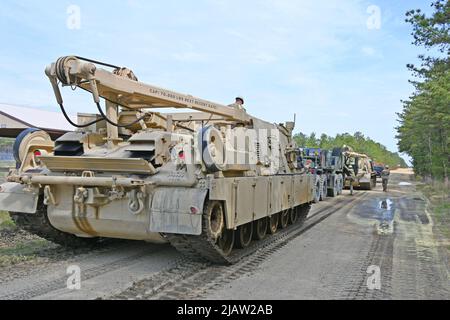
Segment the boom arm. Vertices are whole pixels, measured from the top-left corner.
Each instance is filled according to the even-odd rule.
[[[58,84],[58,79],[63,85],[70,86],[77,86],[89,91],[93,94],[94,100],[97,104],[100,100],[100,97],[131,109],[166,108],[186,108],[204,112],[223,117],[227,120],[242,122],[247,123],[251,119],[245,111],[232,108],[185,94],[183,94],[139,82],[133,77],[121,75],[120,71],[127,70],[129,75],[133,72],[123,68],[119,68],[112,72],[99,68],[89,60],[71,56],[59,58],[57,61],[46,68],[46,73],[50,80],[57,100],[60,105],[63,101]]]

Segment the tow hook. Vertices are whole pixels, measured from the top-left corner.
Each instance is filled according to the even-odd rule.
[[[88,190],[83,187],[79,187],[78,189],[77,187],[75,194],[73,198],[77,208],[79,214],[85,214],[86,212],[86,205],[85,203],[88,196]]]
[[[54,195],[51,190],[51,187],[48,185],[44,187],[44,202],[43,200],[44,205],[48,206],[49,204],[55,206],[57,205]]]
[[[144,207],[144,196],[142,192],[136,189],[132,189],[128,194],[129,199],[129,203],[128,204],[130,213],[134,215],[138,215],[143,211]]]
[[[84,187],[80,187],[76,189],[76,192],[74,196],[74,202],[80,205],[84,204],[88,196],[88,191]]]

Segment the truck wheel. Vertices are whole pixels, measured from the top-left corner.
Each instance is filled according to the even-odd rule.
[[[338,195],[341,195],[343,193],[344,185],[344,179],[342,175],[340,175],[339,180],[339,184]]]
[[[320,201],[325,201],[327,197],[328,191],[328,187],[326,177],[325,177],[322,184],[322,188],[320,197]]]
[[[360,189],[367,190],[369,191],[372,190],[372,181],[371,181],[367,183],[361,183],[360,185]]]
[[[334,184],[333,188],[329,189],[328,190],[328,196],[331,197],[336,197],[338,194],[339,186],[339,182],[337,178],[335,179],[334,180]]]
[[[341,177],[339,176],[336,177],[337,185],[337,195],[338,197],[341,193]]]
[[[317,180],[316,183],[314,193],[314,200],[313,198],[314,203],[318,203],[320,200],[321,189],[320,180]]]

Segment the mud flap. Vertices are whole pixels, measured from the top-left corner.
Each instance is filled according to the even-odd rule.
[[[32,192],[24,191],[25,186],[21,184],[10,182],[12,183],[5,183],[0,186],[0,210],[12,212],[23,213],[36,213],[39,195],[38,190]]]
[[[208,190],[195,189],[177,188],[166,187],[168,188],[159,188],[154,192],[151,206],[150,217],[150,232],[168,233],[194,235],[200,235],[202,232],[202,220],[203,208]]]

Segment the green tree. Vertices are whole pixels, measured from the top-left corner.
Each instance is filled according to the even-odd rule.
[[[316,139],[316,133],[312,133],[309,137],[302,133],[296,134],[294,137],[298,147],[306,147],[315,148],[319,147],[323,149],[332,149],[338,147],[342,147],[345,145],[350,146],[357,152],[367,154],[376,162],[387,164],[393,167],[400,165],[402,167],[407,167],[406,163],[398,153],[390,152],[386,147],[379,143],[374,141],[368,137],[365,137],[362,133],[358,132],[353,135],[349,134],[350,133],[339,134],[334,137],[329,136],[325,134],[322,134],[320,139]]]
[[[403,101],[403,111],[398,114],[400,124],[397,129],[398,133],[397,137],[400,151],[408,153],[412,157],[415,173],[437,179],[443,179],[447,185],[450,167],[450,142],[449,138],[450,126],[450,1],[439,0],[432,3],[434,11],[428,18],[420,9],[410,11],[406,13],[406,21],[412,25],[413,45],[422,46],[429,52],[435,52],[432,56],[420,55],[419,57],[422,62],[419,67],[411,64],[407,66],[412,72],[414,79],[410,81],[415,86],[415,91],[408,100]]]

